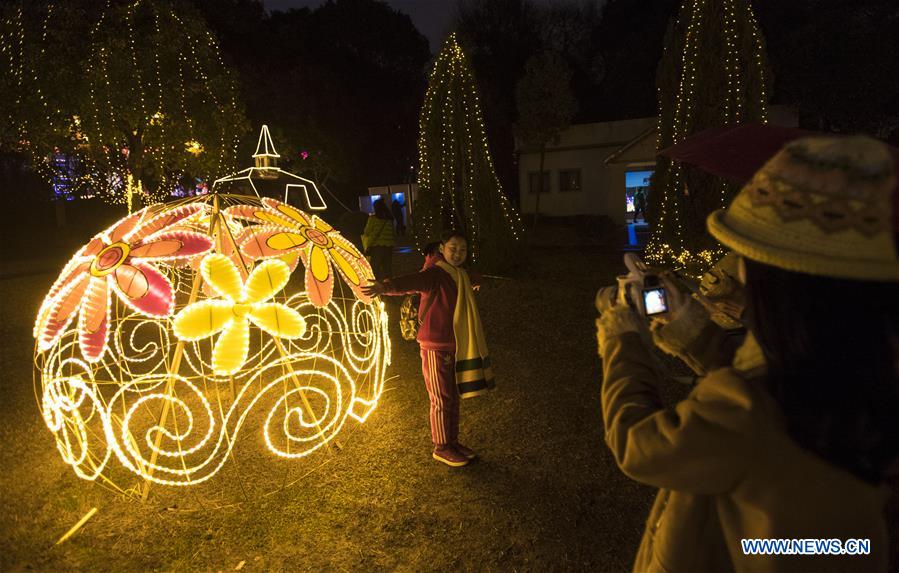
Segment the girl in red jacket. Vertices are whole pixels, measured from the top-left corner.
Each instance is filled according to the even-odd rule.
[[[473,291],[478,285],[478,278],[474,278],[476,286],[472,287],[472,280],[462,266],[467,257],[467,238],[457,230],[444,235],[437,252],[428,254],[422,270],[418,273],[381,280],[366,287],[366,294],[391,296],[420,293],[419,319],[420,325],[417,337],[420,347],[423,375],[430,399],[430,426],[434,445],[433,458],[452,467],[466,466],[476,456],[476,452],[458,442],[459,399],[480,395],[493,387],[493,374]]]

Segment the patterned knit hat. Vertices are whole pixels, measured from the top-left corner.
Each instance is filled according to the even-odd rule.
[[[743,188],[729,207],[712,213],[707,221],[710,233],[722,243],[747,258],[790,271],[837,278],[878,281],[899,281],[899,265],[891,222],[891,192],[896,183],[892,158],[883,144],[867,136],[848,137],[818,137],[799,139],[788,144],[763,166]]]

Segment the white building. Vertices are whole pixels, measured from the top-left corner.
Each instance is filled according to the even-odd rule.
[[[557,216],[588,215],[606,215],[619,224],[624,224],[628,213],[633,211],[632,198],[637,188],[646,186],[655,166],[656,148],[656,117],[574,125],[562,132],[559,137],[547,146],[544,165],[544,193],[540,199],[539,211],[541,215]],[[519,151],[519,187],[521,211],[526,214],[535,212],[539,176],[540,152],[525,148]],[[769,121],[778,125],[797,126],[796,115],[782,106],[771,106],[769,110]]]

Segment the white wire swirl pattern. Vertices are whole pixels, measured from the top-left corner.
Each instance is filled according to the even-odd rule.
[[[378,404],[391,356],[386,313],[380,300],[362,300],[338,280],[325,306],[314,304],[302,286],[302,272],[296,272],[275,300],[300,314],[306,325],[301,337],[280,339],[261,329],[251,329],[247,359],[241,369],[228,376],[215,375],[212,361],[213,339],[179,340],[173,329],[174,316],[193,301],[207,296],[196,282],[202,280],[197,264],[156,265],[170,282],[175,300],[169,316],[148,316],[111,295],[109,299],[108,341],[99,359],[84,350],[82,321],[70,320],[47,348],[35,346],[36,388],[44,421],[54,435],[62,459],[84,480],[102,479],[115,485],[117,465],[151,483],[185,486],[209,480],[224,466],[245,428],[260,433],[268,449],[277,456],[298,459],[329,445],[349,420],[364,422]],[[224,219],[222,227],[232,236],[251,226]],[[259,205],[258,200],[223,196],[230,204]],[[226,233],[221,232],[212,251],[221,252]],[[205,206],[207,224],[221,211]],[[60,288],[47,295],[65,298],[66,288]]]

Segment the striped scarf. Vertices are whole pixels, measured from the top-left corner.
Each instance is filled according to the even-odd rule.
[[[438,261],[437,265],[453,277],[456,284],[458,293],[453,320],[453,325],[456,342],[456,356],[455,374],[459,393],[462,398],[474,397],[485,393],[494,386],[494,378],[488,349],[469,276],[465,270],[451,265],[443,261]]]

